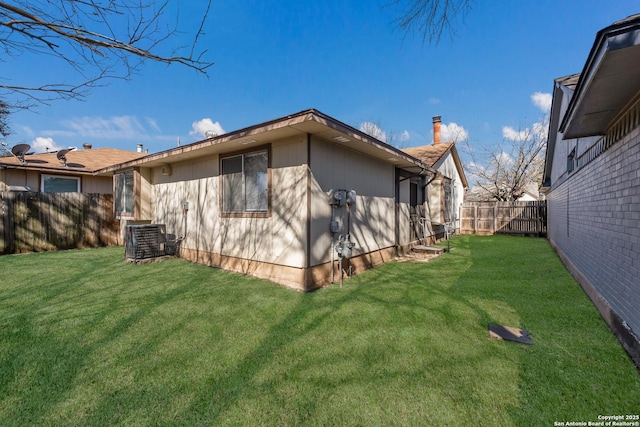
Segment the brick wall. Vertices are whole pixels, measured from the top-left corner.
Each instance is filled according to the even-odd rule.
[[[548,236],[552,242],[580,274],[586,278],[619,318],[632,330],[636,337],[640,336],[640,128],[637,128],[628,135],[581,169],[575,171],[548,194]]]

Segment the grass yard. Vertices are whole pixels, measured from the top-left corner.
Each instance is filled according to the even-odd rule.
[[[174,259],[139,266],[123,262],[123,248],[93,249],[0,257],[0,426],[81,425],[356,425],[367,426],[418,425],[554,426],[554,422],[598,421],[598,416],[640,413],[640,374],[575,281],[563,267],[546,240],[534,238],[458,236],[453,241],[454,251],[428,263],[391,263],[353,277],[344,283],[304,295],[267,282]],[[492,322],[529,330],[535,345],[529,346],[487,338],[487,324]]]

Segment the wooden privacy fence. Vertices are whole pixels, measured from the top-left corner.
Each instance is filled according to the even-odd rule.
[[[533,201],[529,202],[467,202],[460,207],[461,234],[514,234],[546,236],[547,230],[547,208],[546,201]]]
[[[119,226],[113,215],[113,194],[58,193],[10,192],[0,192],[0,211],[2,218],[0,225],[0,254],[5,254],[106,246],[118,244]]]

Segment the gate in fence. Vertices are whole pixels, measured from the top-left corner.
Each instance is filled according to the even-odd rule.
[[[463,204],[460,209],[461,228],[460,232],[466,234],[514,234],[538,236],[547,236],[547,206],[546,201],[532,201],[530,202],[468,202]]]

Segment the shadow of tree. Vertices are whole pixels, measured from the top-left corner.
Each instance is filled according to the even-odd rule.
[[[122,262],[120,250],[75,251],[0,258],[0,269],[11,267],[12,277],[0,285],[4,303],[0,309],[0,425],[57,424],[90,425],[121,424],[248,425],[353,424],[444,425],[472,419],[499,425],[547,424],[556,417],[587,416],[594,406],[613,412],[625,376],[609,362],[621,354],[588,300],[564,270],[552,267],[558,261],[546,242],[500,236],[480,238],[465,236],[454,239],[454,251],[429,263],[390,263],[352,278],[343,289],[335,285],[313,293],[297,293],[257,280],[172,259],[158,264],[131,265]],[[488,321],[530,329],[535,346],[523,346],[488,339]],[[595,386],[584,371],[585,365],[601,374],[597,386],[605,394],[588,394]],[[567,344],[567,338],[600,348],[598,353]],[[623,401],[636,404],[638,393]],[[588,398],[603,395],[601,402]]]

